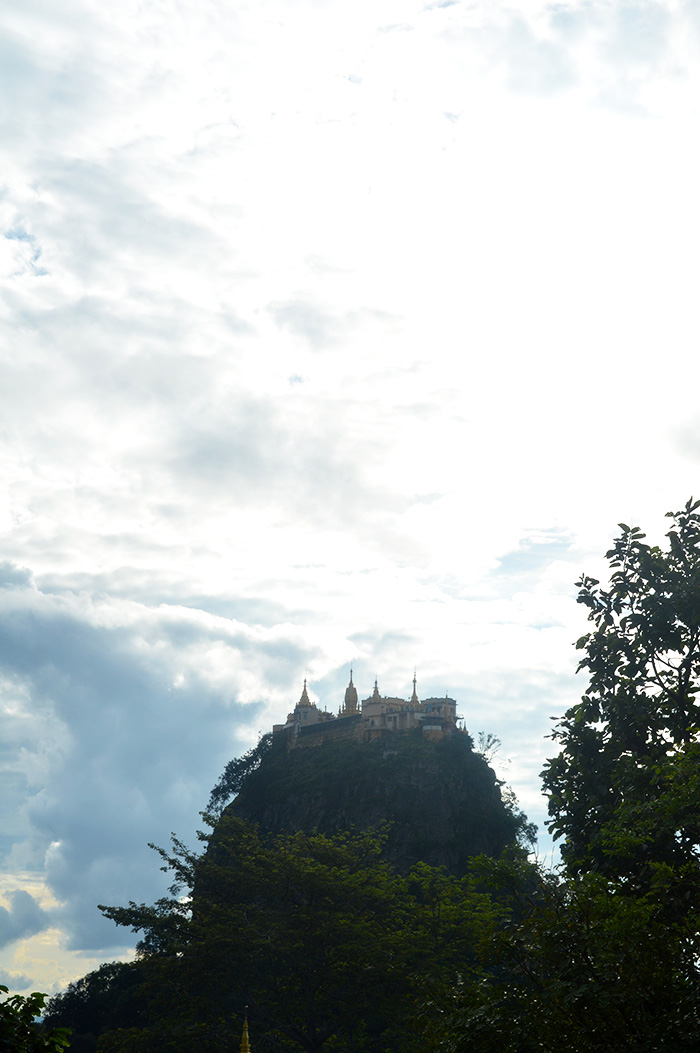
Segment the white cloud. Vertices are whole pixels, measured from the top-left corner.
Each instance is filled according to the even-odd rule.
[[[189,835],[225,762],[288,711],[306,675],[323,703],[336,707],[352,661],[358,685],[408,692],[414,666],[425,692],[455,695],[471,730],[500,734],[511,780],[531,817],[543,822],[538,773],[548,749],[549,720],[580,695],[571,643],[582,629],[573,583],[582,569],[596,573],[617,521],[634,519],[661,536],[664,512],[697,490],[697,243],[700,238],[696,5],[657,2],[485,3],[262,3],[245,9],[218,2],[145,7],[129,0],[113,10],[93,1],[34,2],[4,6],[0,90],[12,102],[3,109],[0,205],[0,529],[0,668],[5,735],[0,758],[2,887],[26,891],[42,916],[18,906],[17,924],[50,917],[55,927],[11,943],[6,969],[47,989],[88,969],[126,937],[100,921],[95,903],[156,896],[160,878],[145,842]]]

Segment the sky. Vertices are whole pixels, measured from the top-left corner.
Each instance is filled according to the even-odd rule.
[[[552,752],[551,725],[585,690],[573,643],[587,628],[575,583],[581,573],[605,575],[604,553],[624,520],[662,543],[666,513],[700,492],[699,332],[700,158],[700,2],[696,0],[437,0],[123,0],[115,6],[91,0],[6,0],[0,4],[0,714],[0,981],[14,990],[56,991],[104,961],[130,957],[135,937],[102,918],[97,903],[153,902],[168,885],[148,842],[167,846],[171,831],[194,845],[201,812],[226,763],[287,715],[308,677],[311,696],[336,711],[352,668],[357,690],[409,697],[415,668],[420,698],[450,693],[473,736],[489,731],[503,742],[494,766],[541,832],[540,853],[552,858],[538,773]]]

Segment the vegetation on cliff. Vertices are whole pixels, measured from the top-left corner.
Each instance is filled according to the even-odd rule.
[[[374,830],[386,825],[384,856],[400,873],[407,873],[416,862],[445,867],[451,874],[464,875],[472,858],[482,853],[496,857],[508,846],[520,841],[531,845],[536,831],[502,787],[482,755],[474,751],[471,736],[459,731],[436,742],[424,738],[418,729],[367,743],[343,741],[288,751],[266,741],[249,755],[249,770],[227,812],[256,824],[265,832],[317,831],[330,836],[349,830]]]
[[[503,798],[499,782],[466,733],[456,733],[436,743],[409,731],[375,743],[333,742],[307,749],[278,750],[268,736],[244,757],[231,763],[213,791],[202,852],[192,852],[175,839],[172,852],[158,851],[175,880],[170,895],[152,906],[104,907],[105,915],[141,934],[138,962],[107,976],[99,971],[52,1002],[50,1020],[89,1021],[91,1031],[78,1040],[89,1050],[95,1012],[107,984],[123,998],[121,1027],[106,1002],[99,1049],[122,1053],[144,1049],[226,1050],[236,1048],[241,1008],[248,1004],[259,1053],[299,1050],[410,1051],[424,1049],[426,1027],[421,1008],[428,996],[436,997],[455,977],[478,969],[478,948],[505,910],[468,875],[469,859],[481,851],[499,855],[507,847],[519,855],[518,838],[531,838],[534,832],[512,801]]]
[[[146,971],[143,993],[148,1025],[103,1035],[99,1049],[122,1053],[142,1049],[235,1050],[242,1008],[248,1005],[259,1053],[296,1050],[415,1051],[424,1050],[425,1026],[420,1007],[427,996],[437,997],[456,974],[478,969],[478,943],[497,926],[503,911],[472,882],[421,864],[403,877],[382,860],[382,839],[369,834],[327,836],[298,833],[265,837],[255,826],[227,813],[217,825],[214,850],[195,855],[176,844],[173,854],[161,854],[178,879],[171,898],[152,907],[102,908],[117,922],[143,933],[140,968]],[[181,898],[186,887],[192,899]]]

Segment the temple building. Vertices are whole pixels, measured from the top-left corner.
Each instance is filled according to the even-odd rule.
[[[319,707],[309,699],[306,679],[301,696],[293,711],[289,713],[285,724],[273,726],[273,734],[284,741],[288,749],[308,745],[318,745],[327,740],[344,738],[366,742],[398,732],[417,728],[427,737],[438,739],[457,730],[456,701],[448,697],[419,700],[416,687],[416,677],[414,673],[412,694],[409,700],[391,696],[381,696],[376,678],[373,693],[360,703],[351,670],[349,683],[342,704],[338,709],[337,715]]]

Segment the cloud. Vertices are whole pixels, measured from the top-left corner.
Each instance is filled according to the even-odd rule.
[[[15,972],[0,968],[0,983],[6,986],[13,991],[20,991],[28,988],[32,982],[31,978],[22,973]]]
[[[33,586],[33,577],[30,571],[9,561],[4,561],[0,563],[0,588],[25,588]]]
[[[294,630],[272,636],[199,611],[169,607],[149,609],[133,603],[16,590],[4,593],[0,615],[0,664],[6,675],[3,705],[14,718],[16,764],[32,790],[17,784],[15,799],[6,799],[6,810],[20,809],[30,831],[16,831],[11,854],[44,871],[49,888],[60,904],[55,915],[70,933],[70,947],[89,948],[123,945],[129,941],[96,913],[96,902],[117,902],[160,895],[162,882],[146,845],[152,838],[166,842],[171,828],[192,837],[198,812],[206,804],[204,783],[214,783],[228,759],[239,752],[257,722],[265,729],[262,683],[284,685],[299,678],[307,659],[302,636]],[[29,896],[18,893],[13,900],[13,912],[0,915],[5,942],[31,933],[48,923]]]
[[[10,902],[10,910],[0,905],[0,947],[35,934],[49,927],[51,923],[50,915],[43,911],[33,897],[27,891],[16,889],[5,894]]]
[[[673,19],[668,4],[649,0],[637,0],[634,2],[617,5],[611,10],[610,36],[606,44],[606,55],[618,70],[633,67],[656,68],[667,52],[669,41],[669,33]]]
[[[269,310],[276,323],[297,335],[304,337],[315,350],[328,347],[337,342],[341,331],[341,323],[328,312],[313,304],[297,300],[284,303],[271,303]]]
[[[488,73],[484,83],[489,83],[495,70],[499,70],[509,91],[519,97],[531,95],[554,98],[562,96],[646,116],[656,111],[663,96],[693,76],[693,48],[687,44],[698,35],[691,6],[676,8],[661,0],[631,0],[613,5],[601,0],[573,0],[562,3],[535,2],[518,7],[488,3],[477,5],[430,4],[425,10],[432,10],[437,33],[473,52],[473,59]],[[461,112],[454,103],[445,99],[444,112]],[[657,94],[650,90],[652,84],[661,89]]]
[[[299,296],[288,301],[274,302],[268,305],[268,311],[277,325],[297,336],[301,336],[314,350],[331,349],[364,323],[375,321],[387,321],[391,317],[385,312],[365,309],[339,312],[328,306],[322,306],[309,298]]]
[[[530,92],[547,94],[561,91],[572,86],[577,79],[573,56],[563,45],[563,41],[540,38],[531,24],[525,18],[513,16],[501,43],[508,68],[508,79],[511,90],[517,93]]]
[[[457,696],[470,728],[500,735],[521,800],[536,819],[542,810],[538,779],[549,722],[578,696],[571,643],[582,631],[573,582],[581,568],[595,573],[620,517],[647,523],[693,490],[697,457],[695,273],[687,249],[698,241],[697,198],[695,7],[643,0],[510,4],[379,0],[378,4],[122,5],[112,11],[92,0],[28,1],[2,10],[0,88],[14,104],[3,112],[0,262],[0,430],[2,561],[0,565],[0,853],[12,888],[23,888],[48,910],[70,946],[109,950],[132,938],[100,920],[94,904],[157,897],[163,882],[147,841],[166,842],[171,829],[190,841],[199,811],[225,764],[289,710],[306,675],[324,705],[341,702],[351,661],[361,691],[409,692],[414,667],[422,690]],[[51,949],[37,974],[57,982]],[[672,397],[655,381],[679,375]],[[78,957],[60,975],[80,973]]]
[[[238,506],[282,507],[302,518],[313,517],[316,523],[327,523],[340,528],[355,524],[360,514],[375,516],[396,505],[396,498],[369,485],[358,469],[358,461],[370,456],[370,442],[360,434],[352,442],[347,435],[347,411],[341,399],[314,405],[315,400],[305,399],[303,391],[295,392],[282,406],[261,398],[231,398],[224,410],[206,419],[185,419],[164,441],[161,452],[176,488],[214,500],[229,501],[234,493]],[[375,456],[381,451],[377,441],[372,451]],[[310,405],[317,411],[309,416]]]
[[[0,592],[0,667],[5,675],[2,697],[9,748],[4,760],[16,777],[5,781],[8,815],[19,815],[22,822],[3,825],[5,859],[43,876],[58,905],[50,917],[63,928],[69,948],[103,954],[123,953],[130,939],[99,916],[95,904],[154,899],[163,892],[163,881],[146,842],[167,843],[170,829],[191,841],[199,810],[226,762],[289,708],[304,675],[311,675],[312,687],[330,707],[342,696],[349,663],[354,662],[358,684],[379,674],[383,690],[398,693],[416,663],[424,680],[442,676],[476,719],[476,699],[504,692],[482,671],[477,687],[455,687],[460,675],[444,661],[453,647],[447,634],[440,649],[429,645],[430,667],[417,660],[426,653],[425,628],[415,622],[390,628],[374,586],[366,593],[375,609],[365,621],[367,628],[344,639],[335,629],[324,632],[309,611],[295,624],[276,618],[270,629],[177,603],[148,604],[107,594],[31,585],[26,573],[25,585]],[[550,560],[562,554],[554,534],[531,542],[545,550],[551,549]],[[540,703],[552,690],[539,678]],[[28,935],[33,917],[22,900]],[[509,661],[517,666],[520,652],[512,648]],[[523,711],[523,735],[529,721],[527,705]],[[534,635],[524,644],[534,656]],[[515,696],[523,701],[524,679]],[[486,730],[500,730],[491,719]]]
[[[543,530],[532,536],[521,538],[518,548],[499,557],[499,565],[495,574],[508,577],[508,586],[512,589],[513,579],[527,577],[534,585],[542,579],[543,572],[554,562],[571,556],[572,538],[556,528],[550,531]]]

